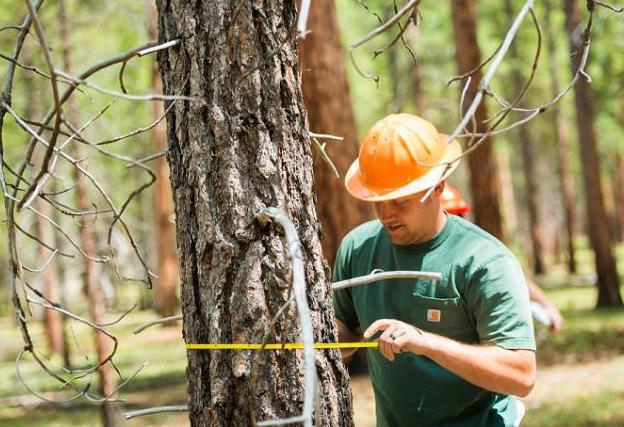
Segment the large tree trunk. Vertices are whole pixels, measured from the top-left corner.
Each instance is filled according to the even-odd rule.
[[[551,107],[555,118],[554,125],[558,170],[560,181],[561,195],[564,214],[567,248],[568,271],[572,274],[576,273],[577,269],[576,264],[574,240],[574,232],[576,219],[574,197],[574,179],[571,166],[569,136],[568,130],[560,103],[556,103]],[[546,12],[544,18],[544,24],[548,35],[547,40],[547,49],[548,53],[551,82],[551,91],[554,96],[560,92],[560,85],[558,75],[558,68],[556,58],[556,50],[550,17],[552,7],[551,0],[546,1]]]
[[[599,161],[597,150],[597,144],[594,126],[594,112],[593,93],[586,79],[582,75],[575,85],[576,120],[579,137],[580,156],[582,160],[583,178],[586,197],[586,211],[591,244],[595,254],[598,292],[598,306],[622,306],[622,300],[619,289],[619,282],[614,258],[609,237],[608,222],[601,185]],[[575,39],[573,35],[575,30],[580,23],[580,9],[576,0],[564,0],[564,5],[566,16],[566,28],[569,35],[570,49],[572,57],[570,65],[574,74],[577,70],[581,60],[581,54],[583,47],[580,39]]]
[[[333,134],[344,137],[342,142],[328,142],[326,150],[341,177],[337,178],[331,169],[318,152],[314,157],[314,171],[315,191],[317,195],[316,207],[323,230],[323,252],[332,265],[339,244],[346,233],[372,216],[369,205],[348,196],[343,186],[343,178],[351,163],[357,157],[359,148],[357,133],[344,64],[344,56],[340,41],[340,34],[333,0],[316,0],[310,11],[308,26],[311,32],[300,44],[300,54],[302,71],[302,88],[307,112],[309,127],[313,132]]]
[[[179,279],[178,268],[178,260],[176,251],[175,228],[172,220],[174,211],[173,200],[171,190],[169,166],[165,157],[161,157],[155,161],[156,176],[154,205],[156,220],[157,232],[158,276],[154,285],[156,311],[163,317],[173,316],[177,311],[179,306],[177,291]],[[163,121],[154,128],[152,133],[156,150],[163,151],[167,149],[166,132],[166,125]],[[151,78],[154,93],[162,93],[162,85],[156,62],[154,60]],[[157,10],[151,7],[149,32],[152,39],[157,38]],[[162,102],[157,101],[153,103],[153,116],[156,121],[164,112]]]
[[[261,228],[256,218],[266,206],[278,206],[292,219],[300,237],[315,339],[319,341],[337,341],[327,265],[322,257],[319,227],[314,205],[311,145],[306,126],[293,26],[296,18],[295,3],[277,0],[242,2],[235,0],[184,2],[158,0],[160,42],[182,37],[182,45],[161,52],[159,58],[165,93],[193,96],[198,101],[177,103],[168,115],[169,160],[176,213],[178,251],[181,269],[183,332],[186,343],[260,342],[267,332],[270,341],[300,341],[299,317],[292,304],[270,329],[269,323],[290,296],[291,265],[288,250],[276,227]],[[302,356],[295,352],[229,352],[189,351],[187,373],[190,419],[193,426],[247,426],[256,421],[301,415],[303,397]],[[319,403],[317,424],[325,426],[352,425],[352,407],[347,374],[337,350],[316,352]]]
[[[502,219],[500,208],[500,187],[494,159],[491,138],[488,138],[476,151],[469,155],[467,160],[469,165],[471,194],[474,203],[473,210],[476,224],[502,240],[504,237]],[[476,20],[475,5],[473,0],[452,0],[452,15],[456,55],[459,73],[464,74],[477,67],[481,61],[476,32]],[[464,114],[477,93],[482,74],[478,71],[472,75],[472,79],[467,92],[464,104]],[[484,99],[479,106],[475,115],[476,129],[472,129],[470,123],[467,128],[480,133],[485,132],[487,127],[484,121],[488,117]]]
[[[525,198],[528,217],[529,234],[531,241],[533,260],[533,270],[535,274],[543,274],[545,270],[543,237],[538,208],[540,198],[537,171],[538,169],[536,165],[538,158],[535,154],[535,150],[533,138],[529,131],[529,125],[525,124],[518,129],[519,140],[522,162],[526,196]],[[512,68],[512,78],[515,91],[514,97],[522,91],[524,84],[522,75],[517,67]],[[513,22],[514,16],[511,0],[505,0],[505,10],[509,22]],[[516,44],[517,42],[510,45],[510,56],[517,64],[521,63]]]
[[[90,320],[96,324],[104,324],[105,304],[104,296],[98,282],[96,266],[93,261],[83,258],[82,280],[89,304]],[[70,24],[67,17],[65,0],[59,0],[58,17],[61,31],[62,45],[63,69],[71,74],[73,70],[70,51],[71,47],[71,41]],[[110,362],[107,362],[98,369],[100,384],[100,391],[103,396],[114,397],[117,384],[115,373]],[[79,238],[80,244],[84,252],[91,257],[96,256],[95,240],[93,228],[85,224],[90,220],[86,217],[82,217],[82,223],[80,227]],[[87,196],[86,181],[78,170],[74,168],[75,174],[75,199],[79,211],[87,211],[91,209]],[[102,419],[104,427],[112,427],[122,424],[119,408],[117,404],[105,401],[102,405]],[[110,345],[109,338],[101,332],[94,329],[96,360],[98,364],[105,359],[110,352]],[[74,98],[68,100],[67,118],[75,127],[79,127],[79,114]],[[71,153],[74,158],[84,158],[84,152],[76,142]]]

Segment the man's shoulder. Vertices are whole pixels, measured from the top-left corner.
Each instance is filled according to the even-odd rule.
[[[507,246],[497,238],[485,230],[469,221],[457,216],[451,215],[449,220],[453,221],[456,232],[456,239],[460,241],[464,245],[472,249],[471,252],[481,254],[480,258],[508,256],[515,257]]]

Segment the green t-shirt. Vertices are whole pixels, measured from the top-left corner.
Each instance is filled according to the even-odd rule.
[[[536,349],[525,276],[513,254],[494,237],[464,219],[449,214],[441,232],[429,241],[411,245],[394,245],[379,220],[368,222],[351,231],[342,242],[337,255],[333,280],[338,281],[368,274],[376,268],[386,271],[405,270],[437,272],[442,274],[442,281],[404,279],[382,281],[334,292],[335,315],[350,328],[360,327],[363,331],[377,319],[385,318],[401,320],[424,330],[470,344],[493,344],[509,349]],[[378,426],[460,425],[465,426],[512,426],[518,417],[516,403],[513,397],[491,392],[471,384],[427,358],[410,353],[398,354],[394,362],[387,361],[377,350],[368,350],[369,372],[375,394]]]

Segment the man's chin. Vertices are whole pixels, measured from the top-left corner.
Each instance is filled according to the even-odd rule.
[[[388,232],[390,239],[390,241],[394,244],[401,245],[405,245],[409,243],[409,240],[405,234],[405,233],[400,232],[396,232],[392,233],[393,232]]]

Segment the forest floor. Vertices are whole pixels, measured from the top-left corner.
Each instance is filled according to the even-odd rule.
[[[548,296],[559,306],[566,320],[565,330],[555,336],[539,327],[537,331],[539,368],[538,381],[532,393],[524,401],[528,409],[523,426],[624,426],[624,309],[592,309],[596,299],[595,288],[581,285],[547,289]],[[184,372],[186,361],[181,335],[178,327],[153,327],[135,336],[131,331],[155,316],[148,312],[131,313],[120,325],[111,327],[111,331],[119,337],[119,350],[115,359],[124,377],[131,375],[144,361],[149,363],[135,379],[122,389],[120,396],[126,400],[125,411],[161,405],[184,404],[186,400]],[[20,334],[10,318],[0,318],[0,328],[3,332],[0,344],[0,426],[99,426],[97,408],[81,399],[59,407],[42,402],[28,393],[16,378],[15,359],[22,346]],[[355,406],[356,427],[374,426],[374,400],[367,375],[357,375],[352,380]],[[69,395],[60,391],[57,384],[41,374],[33,361],[26,357],[21,366],[22,376],[28,385],[48,398],[60,399]],[[173,413],[147,416],[127,421],[129,426],[185,426],[189,424],[185,413]],[[72,327],[75,338],[71,337],[74,365],[84,364],[85,358],[82,352],[90,349],[91,338],[87,329],[75,322]],[[39,325],[33,325],[32,335],[35,342],[44,342]]]

